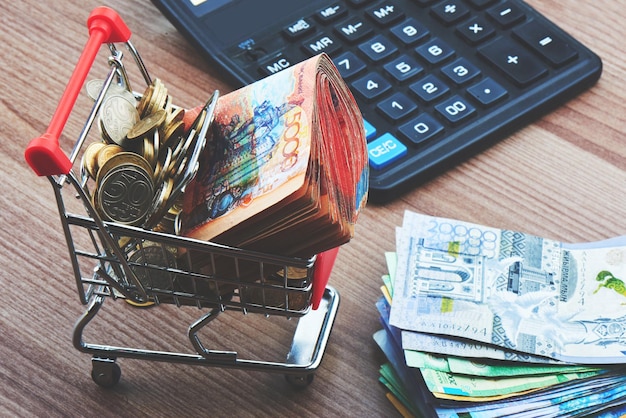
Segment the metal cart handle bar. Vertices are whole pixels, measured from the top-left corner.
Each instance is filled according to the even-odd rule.
[[[98,7],[92,11],[87,21],[89,32],[89,37],[81,55],[46,132],[41,136],[32,140],[27,147],[25,153],[25,159],[36,174],[40,176],[47,176],[69,174],[73,163],[60,148],[59,139],[87,76],[95,60],[101,45],[107,43],[127,42],[131,35],[131,31],[115,11],[106,7]]]

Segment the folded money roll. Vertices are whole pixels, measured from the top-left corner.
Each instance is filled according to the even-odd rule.
[[[367,147],[361,114],[353,97],[329,57],[322,54],[219,98],[211,133],[201,157],[197,175],[186,188],[181,216],[181,232],[185,236],[264,252],[290,256],[307,257],[348,242],[353,236],[358,215],[367,200],[368,178]]]

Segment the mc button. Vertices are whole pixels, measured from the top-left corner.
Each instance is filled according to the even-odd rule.
[[[269,76],[289,67],[292,66],[292,61],[287,57],[282,54],[270,60],[264,62],[260,64],[259,69],[260,73],[265,76]]]

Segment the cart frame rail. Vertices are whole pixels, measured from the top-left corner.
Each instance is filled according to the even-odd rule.
[[[48,177],[53,188],[70,258],[80,302],[88,307],[74,327],[73,344],[78,350],[92,355],[92,379],[100,385],[107,387],[115,385],[122,374],[115,360],[119,357],[284,373],[293,385],[308,386],[323,356],[338,309],[339,295],[335,289],[326,285],[337,249],[306,259],[266,254],[103,220],[93,205],[89,176],[76,174],[73,167],[90,134],[108,90],[115,83],[133,92],[123,62],[123,54],[114,44],[123,42],[137,65],[146,85],[150,85],[152,79],[130,39],[130,31],[116,12],[103,6],[94,10],[87,20],[90,36],[48,129],[44,135],[31,141],[24,156],[36,174]],[[188,338],[196,354],[153,350],[85,342],[83,336],[86,327],[96,316],[107,299],[124,301],[131,305],[141,307],[168,304],[197,307],[201,315],[188,329]],[[228,351],[207,348],[197,334],[226,310],[295,318],[298,322],[285,362],[240,359],[236,350]],[[59,138],[102,43],[107,45],[111,53],[108,61],[110,68],[85,124],[68,157],[59,147]],[[205,142],[218,94],[216,91],[204,107],[207,116],[199,129],[200,137],[193,154],[197,158]],[[71,212],[66,205],[69,195],[81,203],[84,213]]]

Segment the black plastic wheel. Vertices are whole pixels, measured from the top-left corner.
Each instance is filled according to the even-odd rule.
[[[121,377],[121,368],[114,360],[93,358],[92,361],[92,367],[91,376],[93,381],[100,386],[104,388],[112,388],[118,383]]]
[[[300,375],[286,374],[285,377],[288,382],[295,388],[305,388],[309,386],[313,382],[314,378],[314,373],[304,375]]]

